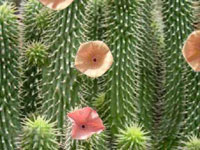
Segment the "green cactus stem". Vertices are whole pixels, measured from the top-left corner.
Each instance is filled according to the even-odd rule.
[[[164,31],[166,47],[164,52],[166,60],[166,66],[165,87],[166,93],[165,93],[163,106],[165,107],[163,116],[162,121],[162,133],[163,137],[161,141],[161,149],[170,149],[178,140],[178,135],[180,131],[183,118],[183,111],[184,113],[183,105],[186,100],[185,90],[185,61],[182,55],[182,51],[181,50],[183,46],[185,40],[192,30],[192,19],[191,2],[189,1],[176,0],[174,1],[163,0],[163,13]]]
[[[62,130],[63,130],[64,121],[66,117],[66,113],[69,108],[74,106],[75,104],[79,102],[78,91],[79,87],[79,83],[77,82],[79,75],[73,64],[75,55],[80,45],[83,41],[83,37],[82,33],[83,33],[82,23],[84,15],[87,0],[75,0],[70,6],[63,10],[54,12],[55,17],[51,20],[52,24],[51,29],[46,36],[50,39],[46,42],[50,43],[48,51],[50,55],[48,59],[50,63],[43,71],[43,79],[42,81],[43,87],[41,92],[45,100],[42,106],[42,111],[46,116],[56,122],[57,127]]]
[[[23,17],[22,18],[23,28],[24,36],[24,40],[25,42],[32,41],[38,41],[43,40],[45,34],[47,34],[44,32],[47,32],[49,24],[50,24],[51,17],[53,17],[52,11],[41,4],[39,0],[28,0],[27,2],[23,2],[22,5],[22,9],[21,13]]]
[[[106,94],[105,101],[107,101],[107,109],[108,113],[106,114],[109,118],[108,121],[114,134],[117,130],[117,127],[121,127],[123,125],[124,121],[135,120],[135,115],[136,111],[134,102],[134,86],[133,88],[134,80],[134,72],[135,64],[134,66],[135,57],[134,55],[135,49],[133,46],[135,43],[134,33],[135,29],[135,24],[137,16],[137,1],[133,0],[134,1],[128,0],[127,1],[121,0],[109,0],[105,2],[106,4],[106,30],[107,30],[105,34],[106,42],[110,48],[114,58],[114,62],[111,69],[108,73],[108,79],[107,90]]]
[[[134,87],[135,95],[134,99],[137,103],[138,110],[137,114],[138,122],[144,126],[144,129],[149,131],[153,143],[159,143],[158,142],[160,134],[160,115],[162,115],[163,108],[161,104],[163,96],[163,74],[164,76],[163,68],[164,66],[161,60],[163,60],[163,46],[164,48],[163,38],[159,30],[158,16],[156,12],[154,12],[157,4],[151,0],[144,0],[139,3],[138,9],[139,9],[138,13],[137,28],[135,34],[136,39],[135,50],[135,60],[134,77],[135,75],[134,82]],[[155,150],[158,147],[155,145]]]
[[[17,20],[17,16],[15,14],[15,9],[12,4],[4,3],[0,6],[0,136],[0,149],[5,150],[16,150],[16,143],[15,145],[16,140],[17,130],[19,130],[20,125],[19,124],[19,97],[18,93],[19,87],[19,67],[18,63],[19,53],[19,25]]]
[[[184,136],[187,135],[193,134],[199,137],[200,135],[200,125],[199,127],[200,119],[200,93],[199,91],[200,87],[199,83],[200,79],[200,75],[198,72],[194,72],[187,63],[186,66],[187,66],[185,75],[186,81],[185,92],[187,96],[186,99],[187,100],[184,104],[184,117],[185,117],[183,121],[183,133],[182,137],[186,137]],[[193,22],[195,29],[199,29],[199,25],[200,5],[200,1],[196,1],[194,0],[192,10],[194,14],[193,18]]]
[[[42,68],[46,66],[47,66],[48,60],[47,61],[48,56],[47,49],[48,51],[48,47],[44,44],[40,42],[33,42],[26,45],[23,51],[23,55],[21,59],[22,63],[22,72],[23,70],[22,81],[21,94],[22,100],[21,104],[23,108],[22,107],[23,114],[27,114],[31,112],[34,112],[40,108],[41,104],[42,97],[39,95],[42,94],[40,91],[42,87],[41,86]]]

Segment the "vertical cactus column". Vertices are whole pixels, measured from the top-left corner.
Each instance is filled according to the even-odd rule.
[[[34,41],[38,41],[43,40],[45,33],[47,30],[50,23],[51,18],[53,15],[51,12],[51,10],[45,7],[37,0],[29,0],[27,1],[22,3],[21,14],[22,14],[23,30],[24,33],[23,37],[25,42]]]
[[[166,66],[166,79],[165,83],[166,93],[164,97],[164,114],[162,128],[163,132],[163,136],[161,144],[161,149],[170,149],[174,144],[177,140],[177,135],[180,130],[181,125],[183,117],[183,104],[186,99],[185,90],[184,92],[185,86],[185,81],[184,77],[185,67],[184,59],[181,52],[184,40],[185,40],[192,30],[191,3],[188,1],[177,0],[173,1],[163,0],[163,19],[165,27],[164,28],[165,40],[166,46],[165,50]]]
[[[159,136],[159,125],[160,119],[157,117],[162,113],[160,104],[162,99],[158,96],[161,96],[162,81],[163,73],[162,69],[159,68],[163,66],[158,59],[162,58],[161,54],[163,49],[162,37],[159,31],[158,24],[158,20],[156,20],[154,9],[156,4],[151,0],[145,0],[140,2],[138,6],[138,18],[136,22],[137,26],[135,34],[136,38],[135,51],[135,55],[134,53],[135,59],[134,78],[134,85],[135,95],[134,99],[138,104],[138,110],[137,115],[139,123],[141,123],[148,132],[149,130],[152,139],[152,143],[157,143],[157,136]],[[158,112],[158,105],[160,110]]]
[[[114,58],[114,62],[112,67],[108,73],[107,91],[105,96],[105,100],[107,104],[105,112],[107,111],[106,115],[108,119],[108,122],[112,131],[112,136],[119,131],[117,129],[123,126],[130,121],[136,121],[135,115],[137,110],[136,109],[134,97],[135,93],[134,92],[134,76],[135,62],[134,64],[135,58],[134,56],[135,50],[134,46],[135,42],[135,35],[134,37],[136,25],[135,23],[137,18],[137,1],[131,0],[109,0],[104,3],[106,3],[106,32],[105,36],[106,38],[106,42],[110,48],[112,52]],[[112,140],[117,140],[114,136]],[[113,144],[116,142],[112,141],[112,143]]]
[[[21,10],[22,20],[23,40],[23,44],[21,53],[21,57],[20,61],[22,66],[22,84],[21,91],[20,89],[22,99],[21,102],[23,114],[27,114],[34,111],[38,110],[41,105],[40,103],[42,99],[40,95],[41,85],[42,72],[42,68],[47,65],[47,61],[48,53],[47,51],[48,47],[43,43],[44,39],[45,31],[47,32],[48,27],[50,23],[51,14],[52,14],[50,10],[45,7],[37,0],[29,0],[25,2],[23,2]]]
[[[40,42],[31,42],[31,43],[24,45],[22,51],[21,56],[22,54],[21,60],[20,60],[22,64],[22,73],[21,77],[22,81],[22,85],[20,89],[21,96],[22,100],[21,101],[22,111],[23,115],[27,115],[28,113],[32,113],[39,109],[41,105],[42,101],[42,97],[40,91],[42,87],[41,88],[42,68],[43,68],[47,65],[48,59],[47,61],[48,55],[47,50],[48,48],[44,43]]]
[[[16,135],[17,130],[19,130],[19,98],[18,94],[19,86],[19,72],[18,74],[19,68],[18,62],[19,54],[19,32],[18,25],[17,16],[14,15],[15,11],[15,9],[11,4],[5,3],[1,5],[0,6],[0,90],[0,145],[0,149],[5,150],[15,150],[16,148],[15,142],[17,133]]]
[[[69,7],[61,11],[55,12],[55,17],[51,20],[52,24],[51,29],[48,33],[49,40],[47,41],[50,45],[49,50],[48,50],[50,54],[49,59],[49,64],[43,71],[43,88],[41,92],[43,93],[43,98],[44,102],[42,106],[42,113],[52,120],[56,122],[57,127],[62,130],[66,116],[66,113],[69,108],[74,106],[78,101],[79,103],[78,90],[79,86],[77,80],[78,73],[74,67],[74,57],[78,48],[83,40],[83,36],[82,31],[83,33],[82,22],[84,13],[87,0],[75,0]]]
[[[187,100],[185,104],[184,112],[185,118],[183,121],[184,128],[183,137],[187,137],[185,135],[191,136],[194,135],[200,138],[200,125],[199,127],[200,119],[200,83],[199,85],[200,79],[200,75],[198,72],[194,72],[187,64],[186,79],[186,91],[185,91],[187,94]],[[193,24],[196,29],[199,29],[200,25],[199,19],[200,11],[200,1],[196,1],[194,0],[192,10],[194,15],[193,20]]]

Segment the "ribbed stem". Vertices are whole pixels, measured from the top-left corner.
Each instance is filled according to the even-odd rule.
[[[15,150],[16,148],[15,142],[17,134],[17,130],[19,130],[19,97],[18,93],[19,87],[19,67],[18,63],[19,53],[19,25],[17,20],[17,16],[14,15],[15,11],[15,9],[11,4],[5,3],[4,4],[0,6],[0,149],[5,150]]]
[[[160,135],[159,130],[160,121],[160,117],[162,114],[162,106],[163,84],[163,69],[164,65],[162,61],[164,56],[160,54],[163,53],[163,47],[164,45],[162,41],[162,36],[160,32],[160,28],[157,17],[159,17],[154,12],[157,4],[151,0],[146,0],[139,3],[138,9],[139,9],[137,24],[137,28],[135,34],[136,39],[135,50],[135,55],[136,62],[135,60],[134,76],[135,74],[134,83],[134,87],[135,95],[134,100],[137,102],[139,111],[137,113],[138,122],[144,126],[145,130],[149,131],[152,139],[152,143],[157,143]]]
[[[52,120],[56,121],[57,127],[63,131],[63,126],[66,116],[66,112],[69,108],[74,106],[79,100],[78,94],[79,85],[77,81],[78,74],[76,70],[73,65],[75,55],[80,45],[83,40],[82,33],[83,32],[82,23],[84,12],[87,0],[75,0],[69,7],[61,11],[55,12],[55,17],[51,20],[52,24],[51,29],[47,34],[49,46],[49,54],[50,52],[49,60],[50,64],[43,71],[43,88],[42,90],[44,102],[42,106],[42,111],[47,117],[52,119]]]
[[[162,133],[163,137],[161,143],[161,149],[170,149],[177,141],[177,135],[180,131],[181,124],[183,120],[183,110],[184,112],[183,105],[186,99],[185,90],[184,92],[185,86],[184,78],[185,72],[185,61],[182,55],[181,51],[184,41],[192,30],[191,4],[189,1],[177,0],[171,1],[167,0],[163,0],[163,19],[165,27],[164,28],[165,39],[166,47],[164,52],[166,60],[166,76],[165,85],[166,93],[164,97],[164,115],[162,123]]]

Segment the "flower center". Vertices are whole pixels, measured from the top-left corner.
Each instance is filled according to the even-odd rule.
[[[96,62],[98,60],[95,58],[93,58],[93,62]]]
[[[80,126],[84,129],[85,127],[85,125]]]

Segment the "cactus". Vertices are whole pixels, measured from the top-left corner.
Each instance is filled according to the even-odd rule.
[[[200,131],[199,121],[200,123],[199,108],[200,102],[199,100],[200,96],[199,89],[200,87],[198,83],[200,79],[200,77],[199,73],[195,72],[193,72],[191,68],[188,66],[187,65],[186,76],[186,84],[185,91],[187,94],[187,98],[185,103],[184,112],[185,118],[183,122],[183,131],[184,129],[183,135],[187,135],[193,134],[197,136],[198,137],[200,136],[199,129]],[[192,25],[197,29],[199,29],[199,13],[200,3],[199,1],[193,2],[193,6],[192,8],[194,16],[193,17],[194,22]],[[186,136],[182,136],[184,137]]]
[[[24,37],[24,41],[26,42],[31,41],[39,41],[44,38],[42,37],[45,35],[45,31],[48,29],[48,25],[50,24],[51,17],[52,14],[50,10],[45,7],[37,0],[28,0],[28,1],[23,3],[21,13],[23,17],[22,17]]]
[[[41,109],[44,114],[49,118],[56,122],[59,129],[63,130],[63,127],[67,109],[74,106],[75,104],[79,102],[79,98],[77,94],[79,89],[77,80],[79,76],[73,65],[74,59],[75,54],[80,44],[83,40],[82,34],[83,30],[81,27],[81,22],[84,13],[86,0],[81,1],[75,0],[69,7],[65,9],[58,12],[54,12],[55,17],[51,21],[55,23],[51,25],[51,32],[50,30],[47,36],[49,37],[48,43],[50,43],[48,50],[50,54],[49,59],[50,64],[43,70],[43,77],[42,83],[43,85],[42,90],[43,96],[45,100],[43,105]]]
[[[200,148],[200,139],[198,138],[194,135],[190,136],[188,136],[187,139],[188,140],[184,142],[184,148],[180,148],[182,149],[187,150],[199,150]]]
[[[159,132],[160,130],[159,126],[160,124],[160,119],[158,116],[162,114],[162,106],[158,103],[162,102],[163,83],[162,83],[164,72],[163,74],[163,69],[164,65],[159,61],[163,59],[162,51],[164,46],[162,36],[159,30],[159,20],[155,20],[157,13],[153,11],[157,8],[156,3],[150,0],[147,0],[140,3],[138,7],[139,10],[137,24],[138,22],[138,27],[135,33],[136,38],[137,36],[135,47],[135,65],[134,74],[135,97],[134,98],[137,102],[137,106],[140,111],[137,114],[138,122],[144,125],[145,130],[149,131],[151,136],[152,142],[156,150],[159,137],[161,136]]]
[[[47,59],[48,55],[47,51],[48,47],[44,44],[40,42],[33,42],[28,44],[26,44],[28,45],[24,48],[22,58],[21,57],[22,64],[23,76],[21,77],[23,82],[22,81],[21,93],[22,101],[21,103],[23,114],[27,114],[31,112],[34,112],[39,109],[40,105],[41,107],[42,98],[39,92],[41,89],[41,85],[42,69],[46,64],[47,66]]]
[[[22,5],[21,13],[22,17],[22,26],[23,36],[22,55],[20,61],[21,61],[22,73],[22,83],[21,92],[22,102],[21,102],[23,114],[27,114],[34,111],[42,105],[40,103],[42,99],[42,93],[38,93],[41,89],[42,68],[46,65],[47,65],[47,58],[48,56],[47,51],[48,47],[41,41],[44,41],[44,36],[45,36],[49,26],[51,17],[51,11],[43,6],[39,1],[35,0],[28,0],[27,2],[23,2]]]
[[[137,8],[136,10],[137,1],[132,1],[128,0],[125,2],[122,0],[116,1],[118,0],[108,0],[106,3],[106,31],[105,36],[107,43],[111,50],[114,58],[115,63],[113,65],[111,69],[108,73],[107,90],[105,98],[107,105],[107,111],[109,111],[105,114],[109,117],[108,121],[112,129],[112,133],[116,133],[118,126],[122,126],[124,121],[135,121],[135,115],[136,111],[134,103],[134,89],[132,85],[134,84],[133,78],[134,78],[133,74],[133,70],[135,66],[134,63],[135,59],[134,54],[135,50],[133,46],[135,42],[134,34],[135,28],[135,23],[137,16]]]
[[[118,149],[123,150],[131,149],[144,150],[148,149],[150,145],[149,146],[149,142],[150,138],[147,135],[148,133],[142,130],[144,129],[141,126],[134,123],[129,124],[131,125],[125,126],[125,129],[120,129],[119,133],[120,134],[116,135],[118,140],[117,141]]]
[[[19,67],[18,63],[19,51],[19,42],[20,44],[19,35],[19,25],[17,20],[17,16],[14,14],[16,9],[13,5],[5,2],[0,7],[0,69],[0,106],[0,149],[5,150],[12,150],[16,149],[16,136],[20,126],[19,121],[19,97],[18,93],[19,87]]]
[[[58,146],[59,146],[56,140],[56,136],[59,136],[56,134],[58,134],[56,129],[54,129],[55,125],[55,123],[52,123],[48,120],[47,120],[43,117],[38,116],[38,117],[33,116],[33,120],[26,118],[26,119],[23,124],[24,124],[22,131],[22,134],[20,138],[20,145],[22,150],[38,149],[43,150],[58,150]]]
[[[200,29],[199,19],[200,1],[196,0],[189,1],[185,0],[71,0],[67,1],[57,0],[43,0],[43,4],[38,0],[26,0],[21,3],[21,8],[17,10],[13,5],[0,0],[0,150],[29,150],[34,149],[43,150],[74,150],[78,149],[83,150],[169,150],[177,149],[186,150],[199,150],[200,111],[199,90],[199,73],[192,70],[186,62],[182,54],[184,42],[192,31]],[[75,57],[81,44],[86,42],[99,40],[108,45],[114,58],[113,64],[105,74],[97,78],[91,78],[78,70]],[[67,112],[77,107],[84,107],[88,106],[97,111],[107,129],[103,132],[92,136],[85,140],[75,140],[71,133],[73,126],[67,118]],[[52,3],[60,8],[59,4],[63,2],[68,6],[62,10],[50,10]]]
[[[186,100],[186,96],[184,91],[185,87],[185,73],[184,75],[185,67],[184,59],[182,56],[181,51],[183,44],[184,40],[185,40],[192,30],[192,18],[191,3],[188,1],[184,1],[180,0],[172,1],[163,0],[163,13],[164,31],[166,47],[164,52],[166,60],[166,70],[165,85],[166,93],[164,97],[164,112],[162,120],[162,133],[163,137],[161,143],[161,149],[169,149],[177,142],[178,134],[180,130],[183,119],[183,110],[184,112],[183,105]]]
[[[104,11],[104,7],[105,5],[103,1],[99,0],[89,0],[86,7],[86,12],[84,18],[84,26],[83,24],[84,32],[83,30],[84,39],[85,41],[89,41],[98,40],[102,41],[104,40],[104,36],[105,28],[103,25],[105,21],[105,19],[102,13]],[[106,81],[107,79],[107,73],[101,77],[93,79],[83,75],[79,81],[81,84],[79,92],[79,96],[86,105],[92,106],[96,108],[100,108],[99,107],[92,104],[96,99],[98,99],[100,93],[105,92]]]

